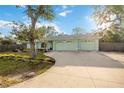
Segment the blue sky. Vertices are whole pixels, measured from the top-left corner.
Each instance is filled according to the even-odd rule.
[[[77,6],[72,5],[66,6],[68,5],[61,5],[63,6],[57,5],[59,6],[55,5],[57,6],[53,6],[55,14],[56,14],[56,16],[54,20],[50,22],[44,21],[46,20],[41,20],[39,24],[50,24],[54,26],[55,26],[56,30],[59,32],[63,32],[69,34],[73,33],[72,32],[72,29],[75,27],[80,27],[84,29],[86,33],[87,32],[91,32],[91,31],[96,28],[95,24],[92,19],[91,21],[90,15],[91,17],[93,10],[93,6],[81,5],[83,6],[75,5]],[[16,6],[7,6],[3,5],[3,7],[1,4],[0,9],[0,32],[4,35],[8,35],[11,30],[11,26],[7,26],[3,24],[6,24],[12,21],[21,22],[26,22],[24,23],[28,22],[28,19],[26,15],[25,14],[25,8],[19,8],[21,9],[14,7]]]

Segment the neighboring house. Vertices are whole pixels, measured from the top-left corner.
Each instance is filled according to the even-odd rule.
[[[50,49],[57,51],[64,51],[62,50],[67,51],[76,51],[85,50],[98,51],[99,49],[99,37],[95,35],[91,34],[87,34],[85,35],[80,35],[76,36],[72,35],[64,35],[58,36],[51,38],[47,38],[48,44],[47,43],[47,48]],[[36,41],[35,45],[36,49],[41,49],[42,47],[42,43],[40,41]],[[30,44],[28,42],[27,47],[28,48],[30,48]]]

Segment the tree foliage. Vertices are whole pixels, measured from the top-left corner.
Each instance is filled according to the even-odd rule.
[[[13,26],[11,34],[16,36],[16,39],[22,41],[30,41],[31,36],[30,31],[31,33],[31,27],[26,25],[27,24],[21,23],[19,24],[14,22],[13,24],[15,25]],[[44,42],[44,40],[48,38],[48,37],[52,37],[57,35],[57,33],[54,27],[52,26],[40,26],[42,27],[37,27],[35,28],[34,39],[37,40],[41,40],[39,41]]]
[[[31,22],[31,23],[28,29],[27,28],[25,28],[25,26],[22,27],[23,29],[30,30],[28,31],[28,38],[29,38],[29,41],[31,46],[31,54],[32,54],[32,58],[34,58],[36,54],[36,52],[35,52],[35,38],[36,36],[35,36],[36,34],[35,33],[36,33],[36,24],[39,21],[39,19],[44,19],[44,20],[52,20],[54,18],[54,15],[55,15],[53,9],[52,9],[52,6],[49,6],[49,5],[38,5],[36,6],[36,5],[27,5],[27,6],[25,6],[25,12],[29,18]],[[23,34],[25,33],[23,31],[21,31],[20,33]],[[17,6],[17,7],[20,7],[20,6]],[[20,36],[20,39],[22,35]],[[21,32],[23,32],[23,33],[21,33]],[[24,28],[23,28],[24,27]]]
[[[113,25],[108,29],[105,29],[105,30],[98,33],[103,37],[100,39],[100,41],[105,42],[124,42],[124,29],[121,29],[117,31],[116,27]]]
[[[117,19],[120,23],[122,17],[123,18],[124,17],[123,12],[124,14],[124,6],[118,5],[107,5],[105,6],[95,6],[94,8],[93,17],[95,21],[97,24],[98,25],[102,25],[104,23],[113,22],[111,23],[116,23]],[[115,17],[115,18],[112,17],[116,16]]]
[[[102,36],[101,41],[108,42],[124,42],[124,37],[123,39],[124,35],[124,29],[123,29],[124,27],[121,26],[122,22],[123,22],[122,19],[124,17],[123,12],[124,14],[124,6],[118,5],[109,5],[105,6],[95,6],[94,9],[93,17],[98,27],[99,26],[104,24],[108,24],[109,22],[109,26],[103,29],[102,27],[101,32],[98,33]]]

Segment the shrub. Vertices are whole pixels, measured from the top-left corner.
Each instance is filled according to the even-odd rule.
[[[3,52],[8,51],[8,46],[6,45],[0,45],[0,51]]]
[[[19,61],[24,62],[29,61],[30,57],[31,56],[22,55],[10,54],[0,54],[0,59],[14,61]]]
[[[18,50],[23,51],[24,50],[24,46],[22,45],[12,44],[10,45],[0,45],[0,52],[12,51],[13,52],[18,52]]]

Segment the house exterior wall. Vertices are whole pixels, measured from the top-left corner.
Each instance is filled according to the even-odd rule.
[[[30,43],[27,43],[27,49],[30,49]]]
[[[72,40],[69,39],[67,40],[57,40],[49,41],[47,45],[48,50],[49,49],[61,51],[63,50],[68,51],[79,51],[84,50],[88,51],[86,50],[91,51],[98,51],[99,49],[99,41],[100,40],[96,39],[91,40],[93,39],[86,40],[88,39],[82,40],[84,39],[78,39],[74,40],[76,39],[70,39]],[[41,49],[42,48],[41,43],[42,42],[36,42],[35,45],[36,50],[37,49]],[[30,48],[30,44],[28,42],[27,44],[27,48],[29,49]]]
[[[36,42],[35,45],[36,50],[37,49],[41,49],[41,42]]]
[[[35,42],[35,48],[37,49],[41,49],[41,42]],[[27,49],[30,49],[31,48],[30,43],[27,43]]]

